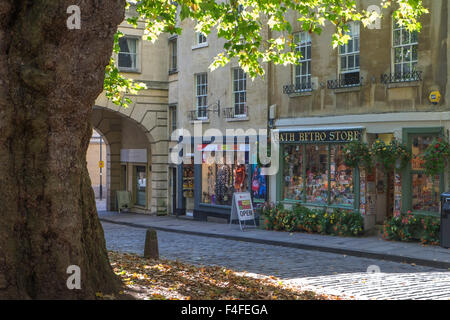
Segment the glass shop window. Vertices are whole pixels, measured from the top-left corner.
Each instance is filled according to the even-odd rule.
[[[283,174],[284,184],[284,199],[303,201],[304,190],[303,167],[303,153],[302,151],[304,146],[300,145],[286,145],[284,149],[284,170]]]
[[[328,204],[328,145],[306,145],[306,201],[310,203]]]
[[[441,177],[438,175],[434,177],[429,177],[424,174],[424,162],[420,156],[428,147],[436,136],[430,135],[416,135],[412,137],[412,144],[411,148],[412,152],[411,168],[412,198],[412,211],[432,212],[439,213],[440,205],[440,181]]]
[[[331,146],[330,161],[330,175],[331,197],[331,205],[346,205],[353,206],[354,202],[353,169],[345,165],[344,161],[343,146],[341,145]]]
[[[230,206],[232,203],[232,197],[234,192],[250,192],[249,187],[249,165],[245,164],[239,164],[235,155],[234,164],[227,164],[225,160],[225,153],[222,163],[217,163],[213,152],[209,157],[204,154],[202,161],[202,195],[201,202],[205,204],[222,205],[226,205]],[[257,189],[255,180],[254,188],[253,190],[259,194],[261,187],[261,193],[265,193],[265,185],[259,184]]]

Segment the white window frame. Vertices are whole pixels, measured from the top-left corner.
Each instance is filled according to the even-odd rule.
[[[312,85],[311,80],[312,74],[311,70],[312,58],[312,46],[311,35],[307,32],[298,32],[293,34],[294,38],[296,52],[299,51],[302,53],[302,56],[298,62],[298,64],[294,65],[293,79],[294,89],[295,92],[310,91],[312,90]],[[303,72],[304,64],[306,67],[306,72]],[[307,53],[309,48],[309,54]]]
[[[418,52],[418,45],[419,45],[417,32],[410,32],[404,27],[397,26],[397,24],[394,18],[392,18],[392,41],[391,62],[392,60],[391,68],[391,72],[396,80],[394,81],[399,81],[403,80],[403,76],[408,73],[404,70],[405,65],[409,65],[409,73],[411,74],[416,70],[418,63],[419,59]],[[396,62],[396,49],[401,49],[402,53],[400,62]],[[408,55],[410,55],[410,59],[405,61],[403,53],[406,48],[407,51],[409,47]],[[397,45],[395,42],[396,38],[395,33],[399,31],[399,42]],[[413,59],[413,55],[412,53],[415,46],[416,52],[416,59]],[[397,72],[396,66],[399,65],[400,67],[400,72]],[[408,39],[406,42],[404,38],[407,34]],[[398,74],[402,75],[397,79]],[[415,42],[413,37],[415,33]]]
[[[169,119],[170,121],[168,127],[169,125],[169,136],[171,136],[173,132],[177,129],[178,125],[177,124],[178,119],[177,118],[177,104],[170,104],[169,107]]]
[[[197,35],[197,39],[196,43],[197,45],[201,45],[207,43],[207,38],[202,32],[198,32],[196,33]]]
[[[233,104],[233,113],[235,118],[247,117],[247,74],[240,68],[232,68],[232,76],[233,82],[232,80]],[[236,102],[236,97],[240,101]],[[243,111],[241,112],[236,112],[236,110]],[[241,101],[241,97],[244,99]],[[238,76],[236,79],[236,75]]]
[[[338,58],[338,80],[341,81],[346,74],[355,73],[359,74],[357,83],[346,85],[341,86],[355,86],[360,85],[360,77],[361,73],[360,66],[360,26],[359,22],[355,21],[348,22],[349,31],[344,33],[351,37],[347,44],[339,47]],[[342,63],[342,58],[345,58],[346,62],[345,69]],[[353,60],[353,67],[348,67],[351,60]],[[355,50],[355,44],[357,44],[357,50]]]
[[[195,74],[195,102],[197,114],[197,119],[202,120],[207,120],[208,118],[207,107],[208,109],[208,75],[205,71],[205,73],[201,73]],[[204,111],[204,116],[200,116],[202,108]]]
[[[200,32],[193,31],[195,32],[194,46],[193,44],[192,49],[192,50],[208,47],[208,41],[207,37]]]
[[[140,53],[139,55],[140,49],[140,42],[138,37],[126,35],[122,37],[118,40],[120,41],[120,39],[129,40],[127,39],[134,40],[136,43],[136,52],[134,53],[124,52],[120,51],[117,55],[117,67],[119,71],[128,72],[139,72],[140,70],[139,63],[140,65]],[[135,56],[135,66],[134,68],[124,67],[120,66],[119,61],[119,56],[125,54],[132,56],[131,57]]]
[[[173,37],[169,39],[169,73],[175,73],[178,69],[178,37]],[[175,50],[174,48],[175,45]],[[175,59],[175,63],[174,62]]]

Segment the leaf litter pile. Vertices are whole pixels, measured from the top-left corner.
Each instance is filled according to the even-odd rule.
[[[134,254],[111,252],[109,254],[110,263],[114,271],[121,279],[124,285],[122,294],[131,296],[136,299],[169,300],[278,300],[339,300],[339,297],[320,294],[286,285],[279,279],[275,277],[250,274],[243,272],[237,272],[218,266],[196,266],[177,261],[161,259],[155,260],[144,258]],[[105,296],[97,292],[97,297],[101,299],[115,298]]]

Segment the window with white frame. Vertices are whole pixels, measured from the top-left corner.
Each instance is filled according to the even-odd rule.
[[[175,105],[169,105],[169,112],[170,130],[170,134],[177,129],[177,106]]]
[[[301,53],[301,57],[297,64],[295,65],[294,78],[295,91],[307,91],[311,90],[311,37],[309,32],[300,32],[294,34],[295,50]]]
[[[240,68],[233,68],[233,84],[234,106],[234,115],[237,117],[244,117],[247,115],[246,86],[246,73]]]
[[[394,76],[396,80],[407,79],[411,78],[411,74],[416,71],[416,69],[418,62],[418,35],[417,31],[409,32],[404,26],[400,26],[396,21],[393,21],[393,64]]]
[[[177,37],[176,37],[169,39],[169,73],[173,73],[177,71]]]
[[[123,37],[119,38],[119,42],[120,50],[118,56],[118,69],[125,71],[137,71],[138,69],[137,65],[138,61],[137,53],[138,43],[138,38],[128,37]]]
[[[198,46],[200,44],[207,43],[207,38],[203,33],[199,32],[196,33],[197,37],[197,42]]]
[[[341,86],[345,86],[360,85],[360,26],[359,22],[351,22],[347,25],[349,30],[344,33],[350,36],[347,44],[343,45],[339,48],[339,80]]]
[[[196,74],[196,98],[197,118],[200,119],[207,119],[208,115],[207,114],[207,85],[208,87],[207,80],[207,73]]]

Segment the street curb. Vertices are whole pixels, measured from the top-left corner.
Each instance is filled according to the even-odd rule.
[[[175,229],[149,225],[145,225],[111,220],[100,217],[99,220],[109,223],[145,229],[152,228],[159,231],[185,234],[208,237],[247,242],[263,244],[278,246],[331,253],[341,254],[358,257],[382,260],[390,261],[399,263],[414,264],[422,266],[437,268],[448,270],[450,269],[450,262],[438,261],[388,254],[383,254],[357,250],[337,248],[323,246],[298,243],[292,243],[274,240],[259,239],[244,237],[246,236],[238,236],[210,233]]]

